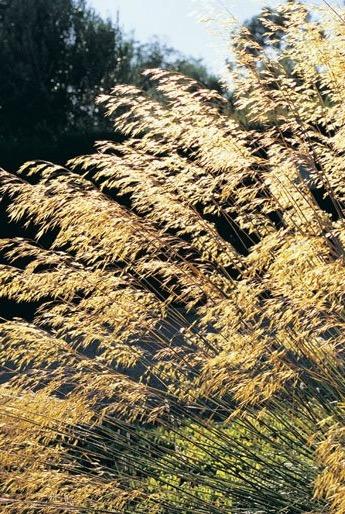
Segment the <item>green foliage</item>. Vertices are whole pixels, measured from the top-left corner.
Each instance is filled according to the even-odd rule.
[[[215,422],[202,424],[192,422],[173,432],[168,429],[159,429],[151,434],[162,447],[166,446],[168,452],[156,461],[152,460],[152,473],[159,477],[147,479],[147,487],[151,494],[160,497],[177,506],[185,513],[193,513],[198,507],[198,501],[209,506],[210,512],[219,511],[242,511],[255,512],[259,502],[258,490],[265,489],[271,506],[263,505],[270,512],[301,511],[310,507],[310,499],[313,493],[313,483],[317,470],[314,465],[311,452],[306,448],[302,448],[298,435],[286,431],[286,412],[281,423],[278,415],[266,412],[257,417],[235,420],[227,425]],[[168,514],[169,510],[163,507],[156,511]],[[301,420],[300,429],[306,428]],[[249,487],[255,482],[257,489]],[[268,478],[275,484],[274,490]],[[141,504],[138,512],[143,512]]]

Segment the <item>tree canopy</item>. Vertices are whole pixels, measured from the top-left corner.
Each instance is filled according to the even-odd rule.
[[[62,160],[71,156],[63,150],[73,133],[73,147],[79,136],[89,147],[96,131],[103,131],[110,128],[95,106],[95,97],[119,83],[135,84],[145,88],[145,81],[140,72],[147,67],[159,67],[179,70],[210,87],[220,88],[215,78],[209,75],[204,65],[198,60],[186,57],[156,40],[143,44],[124,32],[118,20],[104,20],[82,0],[3,0],[0,4],[0,36],[2,43],[0,49],[0,109],[2,121],[0,128],[0,147],[3,165],[14,162],[14,166],[20,164],[12,155],[18,156],[23,161],[33,154],[35,158],[58,158],[56,154],[51,155],[51,145],[55,146]],[[87,150],[83,142],[82,152]]]

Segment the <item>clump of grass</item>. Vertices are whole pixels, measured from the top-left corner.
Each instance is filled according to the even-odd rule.
[[[243,28],[235,37],[237,66],[233,69],[238,108],[251,123],[244,125],[225,112],[223,98],[179,74],[154,69],[145,72],[159,93],[154,99],[133,87],[121,86],[100,99],[117,128],[127,136],[125,143],[99,142],[96,153],[73,160],[65,168],[44,162],[25,164],[16,176],[1,171],[1,191],[10,203],[7,211],[12,221],[35,230],[35,239],[12,238],[0,240],[4,263],[0,269],[1,296],[8,301],[38,305],[33,319],[2,319],[0,360],[11,378],[1,385],[1,504],[4,513],[90,512],[157,513],[327,513],[344,513],[344,382],[343,377],[344,283],[344,165],[345,135],[343,24],[342,15],[326,9],[321,23],[310,20],[301,4],[290,1],[279,9],[285,20],[281,54],[267,54]],[[278,26],[262,15],[272,38]]]

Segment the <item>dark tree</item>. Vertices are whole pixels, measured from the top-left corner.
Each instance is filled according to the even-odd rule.
[[[94,98],[100,88],[109,86],[112,75],[116,74],[117,60],[123,49],[122,35],[118,26],[103,20],[86,7],[84,0],[11,0],[3,7],[0,31],[2,43],[0,53],[0,99],[3,121],[1,131],[18,135],[34,130],[37,134],[53,135],[94,119],[92,109]]]
[[[94,140],[107,134],[111,129],[95,105],[95,98],[102,90],[108,90],[117,83],[130,83],[146,88],[140,71],[149,67],[173,68],[183,72],[211,87],[221,88],[215,78],[210,76],[200,61],[186,58],[155,40],[147,44],[141,44],[125,34],[117,21],[104,20],[87,5],[86,0],[0,0],[0,117],[0,165],[13,170],[25,160],[40,158],[63,162],[73,155],[90,151]]]

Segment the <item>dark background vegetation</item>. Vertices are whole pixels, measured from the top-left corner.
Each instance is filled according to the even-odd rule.
[[[0,0],[0,166],[12,172],[26,160],[42,159],[62,163],[73,156],[90,152],[96,139],[114,136],[110,124],[95,104],[95,99],[99,93],[110,90],[116,84],[133,84],[145,89],[150,87],[140,72],[147,68],[159,67],[177,70],[196,79],[208,87],[221,90],[221,86],[215,77],[211,75],[201,61],[185,56],[155,39],[148,43],[140,43],[124,32],[119,21],[104,20],[90,8],[85,0]]]

